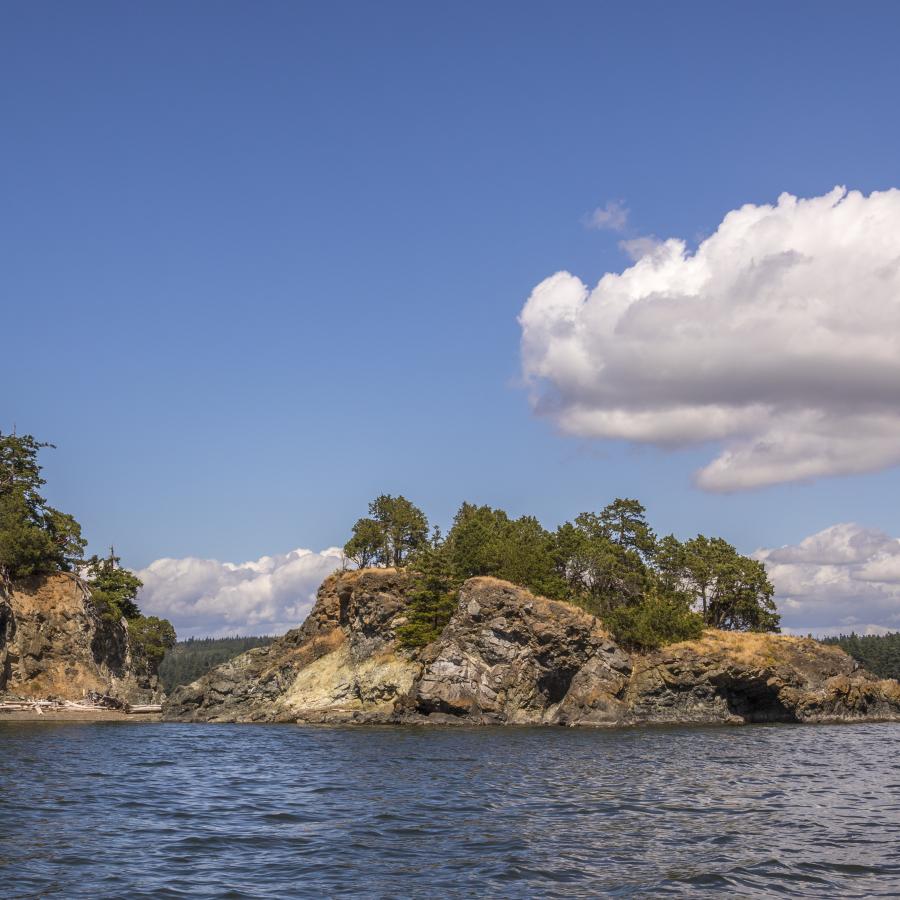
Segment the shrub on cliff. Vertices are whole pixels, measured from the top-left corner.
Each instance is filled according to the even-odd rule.
[[[138,616],[127,620],[129,638],[139,653],[151,664],[151,668],[155,670],[161,662],[167,651],[176,645],[176,633],[171,623],[167,620],[152,616]]]
[[[120,559],[111,547],[109,555],[103,559],[94,554],[87,562],[82,572],[90,589],[90,599],[103,618],[109,622],[116,623],[125,618],[130,640],[137,653],[148,661],[154,670],[162,660],[167,650],[176,644],[175,630],[168,620],[143,615],[137,603],[137,596],[142,584],[141,580],[131,571],[121,566]]]
[[[641,650],[652,650],[671,643],[699,638],[702,634],[704,625],[703,618],[699,613],[692,611],[685,601],[673,596],[667,596],[652,590],[636,604],[617,607],[604,617],[604,624],[622,645]]]
[[[100,613],[106,618],[117,622],[122,618],[133,619],[142,615],[135,599],[143,583],[130,570],[121,567],[120,560],[111,547],[109,556],[103,559],[94,554],[87,562],[83,573],[90,586],[92,600]]]
[[[456,608],[461,580],[453,571],[448,562],[444,543],[441,538],[440,531],[436,529],[430,542],[416,553],[411,562],[413,578],[409,599],[405,613],[406,623],[397,627],[395,632],[401,645],[410,648],[421,647],[437,639]]]

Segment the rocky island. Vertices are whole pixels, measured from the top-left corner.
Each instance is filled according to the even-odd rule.
[[[548,532],[533,515],[513,519],[503,510],[463,502],[445,538],[407,498],[381,494],[354,526],[344,549],[346,565],[323,582],[306,622],[269,645],[249,650],[172,693],[162,706],[163,717],[172,721],[626,726],[650,724],[900,720],[900,683],[876,678],[836,646],[780,634],[774,590],[762,562],[742,555],[722,538],[656,536],[639,501],[621,498]],[[0,435],[0,709],[84,700],[157,710],[163,698],[157,668],[176,637],[171,622],[142,614],[138,601],[142,582],[114,554],[88,556],[77,520],[46,504],[37,454],[46,445],[29,436]]]
[[[511,583],[490,577],[469,578],[460,588],[456,607],[437,639],[420,648],[407,648],[397,637],[404,625],[414,578],[398,568],[370,568],[333,574],[320,587],[315,605],[304,624],[266,647],[250,650],[173,693],[164,706],[165,719],[200,722],[257,722],[628,726],[658,724],[737,724],[757,722],[838,722],[900,720],[900,683],[871,676],[843,651],[808,638],[706,629],[698,639],[678,642],[650,652],[628,652],[614,640],[599,618],[569,603],[543,598]]]

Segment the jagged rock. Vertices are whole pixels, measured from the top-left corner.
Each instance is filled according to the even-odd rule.
[[[214,669],[206,676],[173,692],[165,712],[168,718],[208,721],[297,721],[388,720],[398,699],[408,694],[421,666],[397,649],[393,629],[406,602],[408,576],[393,569],[352,571],[327,578],[319,590],[316,604],[303,625],[264,648],[256,648]]]
[[[99,615],[82,583],[72,575],[63,574],[33,579],[11,590],[0,592],[0,693],[31,698],[55,698],[80,700],[90,691],[129,703],[144,704],[160,703],[164,696],[154,666],[130,643],[126,621],[110,622]]]
[[[461,591],[458,609],[442,634],[437,657],[427,665],[416,685],[416,711],[426,715],[435,712],[476,718],[480,721],[520,724],[548,724],[590,718],[596,721],[615,721],[621,716],[619,696],[627,685],[631,666],[627,655],[613,643],[596,618],[571,605],[533,596],[522,589],[490,577],[467,580]]]
[[[188,721],[261,721],[399,723],[614,725],[780,721],[818,722],[887,719],[900,720],[900,685],[895,681],[878,681],[838,648],[807,639],[707,630],[701,640],[673,645],[655,653],[629,656],[607,633],[598,619],[570,604],[537,597],[520,587],[491,578],[472,578],[461,587],[457,609],[436,643],[416,651],[402,650],[393,631],[403,623],[410,583],[407,574],[389,568],[337,573],[322,583],[314,608],[302,626],[264,648],[251,650],[185,687],[177,689],[163,711],[167,718]]]

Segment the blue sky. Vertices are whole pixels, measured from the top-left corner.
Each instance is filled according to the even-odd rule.
[[[782,192],[815,198],[842,184],[866,194],[900,185],[898,6],[892,3],[623,4],[219,3],[8,3],[0,9],[0,299],[5,315],[0,428],[30,432],[59,446],[45,457],[49,499],[78,517],[95,550],[114,542],[126,563],[141,569],[162,556],[240,560],[340,544],[375,493],[403,492],[443,526],[463,498],[536,514],[549,526],[623,495],[642,499],[658,531],[721,533],[744,551],[795,543],[841,521],[900,535],[897,468],[729,493],[698,490],[691,475],[715,454],[698,443],[675,450],[561,433],[557,422],[533,414],[521,375],[519,312],[537,284],[562,269],[589,285],[632,264],[619,241],[640,235],[683,238],[692,249],[742,204],[774,204]],[[622,231],[585,228],[585,217],[614,200],[630,211]]]

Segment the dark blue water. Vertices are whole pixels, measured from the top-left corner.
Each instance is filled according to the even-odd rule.
[[[508,729],[380,729],[0,722],[0,897],[23,897],[555,897],[691,895],[897,896],[900,889],[900,725],[604,731]]]

